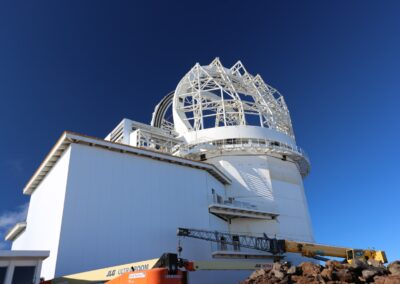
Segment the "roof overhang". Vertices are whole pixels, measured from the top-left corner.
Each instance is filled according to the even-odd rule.
[[[50,252],[49,251],[33,250],[0,250],[0,260],[5,259],[41,259],[41,260],[45,259],[49,256]]]
[[[8,241],[14,241],[21,233],[25,231],[27,223],[25,222],[21,222],[16,224],[7,232],[7,233],[5,236],[5,240]]]
[[[219,169],[213,165],[207,163],[195,161],[188,159],[177,157],[163,153],[135,147],[123,144],[108,141],[98,138],[72,132],[65,131],[51,150],[24,188],[23,193],[28,195],[32,194],[46,176],[57,162],[67,148],[72,144],[80,144],[116,152],[129,154],[143,157],[188,167],[205,170],[223,184],[230,184],[231,180]]]

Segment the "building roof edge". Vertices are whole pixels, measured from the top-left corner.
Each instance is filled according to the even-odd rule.
[[[24,194],[31,195],[37,187],[50,171],[57,162],[67,148],[72,144],[80,144],[100,148],[111,151],[136,155],[161,161],[180,165],[205,170],[223,184],[230,184],[231,182],[228,176],[215,166],[210,164],[174,156],[167,154],[118,143],[108,141],[98,138],[77,133],[69,131],[65,131],[61,136],[24,187],[23,192]]]
[[[4,238],[4,240],[9,241],[14,241],[19,235],[25,231],[27,224],[26,222],[18,222],[20,223],[16,223],[6,234]]]

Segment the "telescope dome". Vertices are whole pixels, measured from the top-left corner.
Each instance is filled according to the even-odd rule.
[[[264,82],[260,75],[254,76],[247,72],[240,60],[229,69],[222,66],[220,61],[217,57],[210,65],[202,66],[197,63],[179,82],[173,96],[173,118],[176,132],[182,135],[189,132],[212,128],[235,126],[255,126],[271,129],[294,138],[289,112],[283,97],[277,90]]]
[[[208,65],[195,64],[191,69],[180,81],[175,90],[164,97],[156,107],[152,119],[151,125],[162,129],[183,142],[174,148],[173,154],[192,159],[203,159],[225,154],[230,155],[257,154],[261,153],[279,155],[285,159],[289,158],[297,163],[303,176],[308,174],[310,167],[309,161],[303,150],[296,145],[289,111],[282,95],[274,88],[264,82],[260,75],[251,75],[239,61],[229,68],[224,67],[218,57]]]

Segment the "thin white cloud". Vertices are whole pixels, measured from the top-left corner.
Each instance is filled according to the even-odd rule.
[[[9,243],[5,242],[4,241],[4,236],[11,227],[17,223],[26,220],[28,209],[29,204],[27,203],[17,207],[14,211],[9,211],[3,212],[0,216],[0,250],[2,249],[6,249],[9,247]]]
[[[15,223],[20,222],[26,219],[28,207],[28,203],[27,203],[20,206],[18,206],[16,210],[12,211],[7,211],[0,215],[0,230],[8,229],[9,227],[14,225]]]

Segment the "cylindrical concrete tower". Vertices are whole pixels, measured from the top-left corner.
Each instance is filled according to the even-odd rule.
[[[284,99],[277,90],[266,84],[259,75],[254,76],[248,73],[240,61],[230,68],[224,68],[217,57],[210,65],[204,66],[197,64],[187,73],[179,83],[174,93],[172,107],[174,128],[180,137],[184,139],[186,145],[179,148],[178,154],[185,157],[206,161],[215,165],[229,175],[232,180],[232,185],[227,187],[225,199],[235,204],[277,214],[276,222],[269,220],[247,220],[239,218],[230,220],[230,228],[231,232],[265,233],[287,238],[308,241],[313,241],[313,237],[306,199],[304,192],[302,178],[308,174],[310,166],[307,156],[296,144],[289,113]]]

